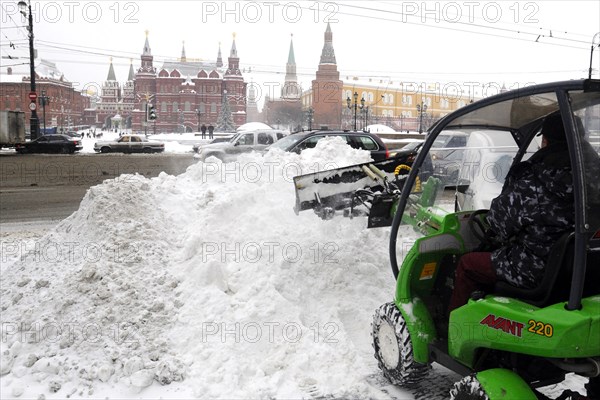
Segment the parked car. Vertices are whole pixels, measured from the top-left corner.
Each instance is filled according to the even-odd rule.
[[[63,134],[71,138],[75,138],[76,139],[84,137],[79,133],[75,131],[68,131]]]
[[[433,160],[446,158],[446,156],[458,150],[462,153],[467,143],[468,136],[466,133],[457,131],[444,131],[438,136],[432,145],[432,149],[430,153]]]
[[[394,150],[390,152],[390,157],[396,157],[397,155],[401,155],[409,153],[416,153],[422,146],[424,142],[424,140],[417,140],[410,142],[398,149]]]
[[[71,154],[81,150],[83,148],[81,140],[71,138],[65,135],[55,134],[53,135],[44,135],[32,141],[15,144],[16,151],[20,153],[64,153]]]
[[[149,141],[146,137],[138,135],[124,135],[115,141],[97,141],[94,146],[94,151],[104,153],[116,152],[131,153],[137,152],[140,153],[147,153],[164,152],[164,143],[156,141]]]
[[[366,150],[371,152],[371,156],[375,162],[389,158],[389,153],[384,143],[377,135],[366,132],[330,131],[311,131],[309,132],[303,132],[295,133],[284,138],[271,146],[269,148],[278,148],[286,151],[299,153],[303,150],[309,148],[314,148],[319,140],[325,137],[336,136],[340,137],[346,141],[353,148]]]
[[[260,151],[280,140],[285,136],[285,132],[278,130],[258,130],[254,131],[246,131],[240,132],[233,136],[229,141],[225,142],[212,143],[204,145],[193,145],[194,152],[197,153],[196,157],[204,161],[209,157],[215,157],[223,161],[229,161],[236,158],[239,154],[254,151]]]

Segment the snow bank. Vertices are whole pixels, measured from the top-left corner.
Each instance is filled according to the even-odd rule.
[[[378,374],[370,344],[370,323],[374,309],[391,298],[394,284],[387,261],[387,229],[366,230],[365,219],[322,221],[309,212],[295,216],[292,177],[300,173],[369,161],[369,153],[350,148],[337,138],[329,138],[299,155],[274,151],[263,157],[256,154],[244,155],[237,163],[199,162],[177,177],[164,174],[152,179],[126,174],[89,189],[77,211],[40,240],[20,247],[21,258],[4,269],[1,283],[3,392],[9,389],[14,396],[42,394],[49,397],[113,395],[120,397],[149,393],[160,384],[186,388],[184,393],[202,398],[387,397],[383,392],[367,383],[368,375]]]

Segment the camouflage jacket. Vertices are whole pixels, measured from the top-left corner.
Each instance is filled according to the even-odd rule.
[[[541,149],[528,160],[513,166],[507,176],[501,194],[492,201],[487,218],[493,232],[503,245],[492,253],[492,264],[499,279],[518,287],[533,288],[542,279],[547,257],[551,247],[562,234],[574,229],[574,207],[572,175],[566,143],[555,143]]]

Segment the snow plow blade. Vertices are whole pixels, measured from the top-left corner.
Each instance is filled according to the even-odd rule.
[[[390,226],[392,218],[391,208],[397,199],[403,184],[405,175],[410,171],[410,166],[399,159],[390,159],[381,161],[358,164],[294,177],[296,200],[294,210],[297,214],[301,211],[312,209],[321,219],[331,219],[341,210],[346,217],[363,216],[369,216],[369,227]]]

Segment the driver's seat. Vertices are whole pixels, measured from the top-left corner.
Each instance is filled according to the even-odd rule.
[[[572,272],[573,255],[574,232],[567,232],[560,237],[551,248],[547,259],[546,268],[542,281],[538,286],[532,289],[515,287],[504,281],[500,281],[495,284],[493,293],[504,296],[517,298],[538,307],[543,307],[554,302],[565,301],[568,299],[569,291],[569,286],[567,283],[571,281],[571,277],[569,276]]]

